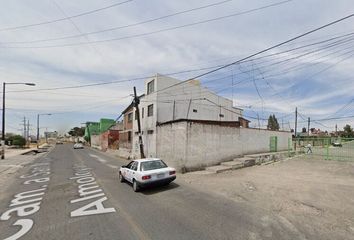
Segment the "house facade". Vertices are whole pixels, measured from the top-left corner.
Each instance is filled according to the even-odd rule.
[[[162,75],[156,74],[155,76],[148,79],[145,82],[144,96],[141,97],[139,106],[140,114],[142,136],[144,147],[144,152],[147,157],[157,157],[157,125],[171,121],[182,120],[196,120],[231,123],[235,123],[242,127],[248,127],[248,121],[242,118],[242,109],[233,107],[232,100],[219,96],[202,86],[199,81],[193,80],[186,82]],[[133,133],[132,151],[133,157],[140,157],[139,146],[139,137],[137,120],[135,110],[133,113],[133,124],[132,135]]]
[[[126,149],[127,151],[131,151],[132,147],[133,127],[133,121],[134,109],[133,104],[131,104],[122,112],[123,116],[123,126],[119,133],[119,149]]]

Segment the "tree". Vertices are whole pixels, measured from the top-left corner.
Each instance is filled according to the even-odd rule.
[[[23,136],[17,135],[12,135],[14,136],[10,136],[7,140],[8,143],[11,143],[11,145],[22,147],[26,145],[26,141],[25,138],[21,137]]]
[[[67,133],[71,136],[80,137],[84,136],[85,131],[85,127],[75,127],[73,128]]]
[[[354,137],[354,135],[353,128],[348,124],[346,124],[343,129],[345,131],[343,132],[342,132],[341,136],[344,137],[349,138]]]
[[[303,127],[302,129],[302,133],[306,133],[307,131],[306,127]]]
[[[279,128],[279,124],[277,120],[277,119],[274,114],[272,115],[270,115],[268,119],[267,129],[274,130],[279,130],[280,126]]]

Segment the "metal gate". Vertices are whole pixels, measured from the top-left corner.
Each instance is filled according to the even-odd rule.
[[[319,137],[302,137],[294,140],[294,147],[298,151],[304,153],[307,158],[311,158],[315,159],[317,158],[326,160],[347,161],[354,161],[354,138],[327,137],[317,138]]]
[[[277,136],[271,136],[270,139],[269,148],[270,146],[270,152],[277,152],[277,145],[278,141]]]

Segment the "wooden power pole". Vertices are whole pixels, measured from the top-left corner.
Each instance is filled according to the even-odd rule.
[[[136,110],[135,111],[136,116],[138,125],[139,143],[140,148],[140,152],[141,158],[145,158],[144,152],[143,143],[141,132],[140,114],[139,109],[139,105],[140,101],[136,94],[136,88],[134,85],[134,106]]]
[[[308,130],[308,137],[310,134],[310,117],[308,117],[308,127],[307,132]]]

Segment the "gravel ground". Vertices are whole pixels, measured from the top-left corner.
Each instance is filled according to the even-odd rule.
[[[298,157],[268,165],[256,166],[232,171],[216,174],[208,174],[202,171],[180,175],[179,179],[188,183],[194,188],[210,193],[220,195],[231,200],[248,204],[255,208],[266,210],[269,214],[267,219],[258,219],[265,225],[270,224],[274,221],[280,221],[305,239],[354,239],[354,162],[346,162],[317,160],[309,158]]]

